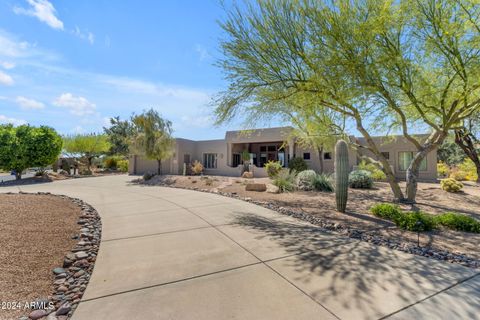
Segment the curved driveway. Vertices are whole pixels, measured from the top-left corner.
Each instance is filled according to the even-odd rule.
[[[0,188],[0,192],[21,190],[26,192],[45,191],[82,198],[96,208],[101,215],[103,224],[102,241],[94,272],[81,303],[73,316],[73,320],[108,319],[312,319],[372,319],[385,317],[399,319],[425,318],[432,319],[480,319],[480,275],[471,269],[403,253],[330,234],[314,226],[242,201],[205,193],[169,188],[140,186],[128,183],[134,178],[125,175],[60,181],[48,184]]]

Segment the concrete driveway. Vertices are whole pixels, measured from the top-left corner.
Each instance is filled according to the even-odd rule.
[[[76,179],[38,185],[20,186],[24,192],[45,191],[81,198],[95,207],[102,217],[103,229],[101,246],[93,274],[82,301],[73,316],[73,320],[109,319],[332,319],[480,319],[480,274],[475,270],[399,252],[330,234],[311,225],[248,203],[211,194],[177,189],[139,186],[127,183],[134,178],[126,176]],[[19,191],[18,187],[0,188],[0,192]]]

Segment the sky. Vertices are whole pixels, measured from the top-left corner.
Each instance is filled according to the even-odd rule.
[[[51,126],[62,134],[101,132],[103,127],[109,124],[109,117],[120,116],[123,120],[145,109],[154,108],[173,123],[174,136],[199,140],[223,138],[227,127],[213,127],[211,96],[227,87],[220,70],[213,64],[220,55],[218,43],[223,34],[217,22],[225,15],[219,0],[158,1],[154,0],[140,1],[124,0],[120,1],[102,0],[63,1],[45,0],[0,0],[0,123],[43,125]],[[234,123],[228,125],[228,130],[242,128]]]

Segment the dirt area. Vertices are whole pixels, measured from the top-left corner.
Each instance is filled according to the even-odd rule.
[[[54,291],[52,268],[62,266],[64,255],[74,247],[76,242],[72,237],[79,229],[77,222],[81,212],[80,208],[68,200],[50,195],[20,194],[0,194],[0,303],[7,302],[14,302],[23,304],[41,298],[47,298]],[[16,319],[22,315],[28,315],[29,310],[7,310],[7,305],[0,307],[0,319]]]
[[[264,192],[245,191],[245,184],[253,182],[264,183],[270,183],[270,179],[266,178],[256,179],[248,179],[212,176],[207,177],[179,176],[166,176],[161,179],[155,177],[150,184],[154,184],[160,180],[165,181],[178,187],[205,189],[215,189],[223,192],[236,193],[241,199],[246,197],[261,201],[267,201],[292,210],[317,215],[331,222],[345,224],[364,231],[374,231],[379,232],[385,237],[397,240],[407,240],[417,243],[417,234],[412,232],[400,230],[391,222],[376,218],[368,213],[371,206],[380,202],[393,202],[392,194],[388,183],[376,182],[374,189],[369,190],[355,189],[349,189],[349,196],[346,215],[336,212],[334,194],[319,192],[299,192],[276,194]],[[438,183],[419,183],[416,205],[401,205],[406,210],[421,210],[433,214],[437,214],[450,211],[466,214],[480,220],[480,185],[473,183],[466,183],[462,193],[450,193],[443,191]],[[422,233],[420,239],[422,246],[430,246],[439,250],[464,253],[476,259],[480,259],[480,234],[476,234],[447,230],[438,230]]]

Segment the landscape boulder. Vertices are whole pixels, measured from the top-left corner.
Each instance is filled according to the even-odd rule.
[[[271,193],[278,193],[280,192],[279,187],[276,186],[272,184],[267,184],[266,187],[266,192]]]
[[[242,174],[242,178],[247,178],[249,179],[253,178],[253,172],[246,171]]]
[[[246,191],[252,191],[263,192],[267,190],[267,188],[265,184],[263,183],[248,183],[246,186]]]

